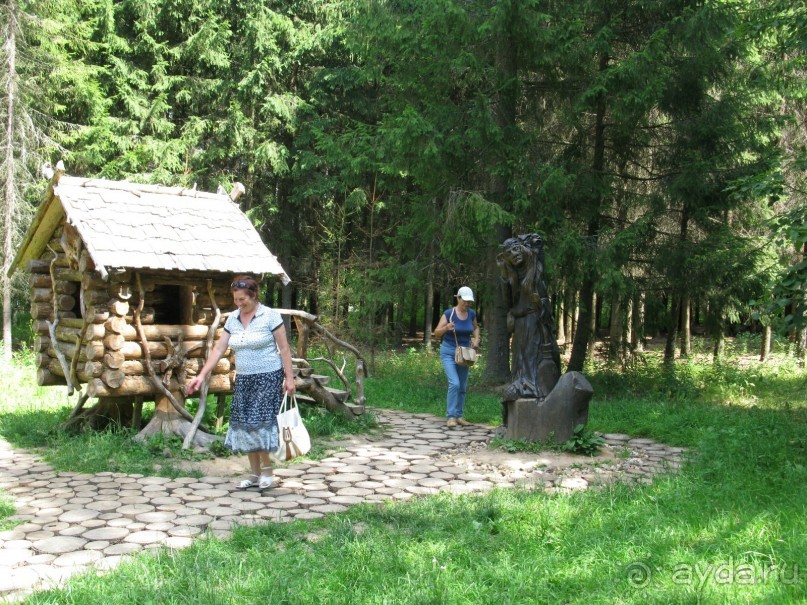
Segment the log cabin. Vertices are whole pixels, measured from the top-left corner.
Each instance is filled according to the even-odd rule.
[[[106,421],[137,422],[144,401],[156,401],[153,420],[138,434],[141,439],[158,432],[180,434],[191,445],[205,447],[215,438],[198,429],[201,412],[193,418],[184,406],[183,386],[199,370],[223,325],[226,312],[233,308],[229,285],[234,275],[244,273],[289,283],[289,277],[235,201],[244,189],[239,183],[229,196],[221,187],[216,194],[183,188],[67,176],[60,165],[49,183],[40,207],[12,263],[9,274],[22,267],[30,274],[31,310],[36,336],[37,381],[41,385],[67,385],[69,392],[82,392],[69,421],[99,425]],[[207,392],[225,395],[231,392],[234,373],[231,352],[217,364],[199,401],[202,409]],[[88,398],[99,399],[92,409],[82,409]]]

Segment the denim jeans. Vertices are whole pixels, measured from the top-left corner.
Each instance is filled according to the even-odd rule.
[[[468,375],[470,367],[464,366],[457,366],[454,360],[455,352],[455,346],[442,343],[440,349],[440,357],[448,382],[447,407],[447,418],[458,418],[464,416],[464,405],[466,396]]]

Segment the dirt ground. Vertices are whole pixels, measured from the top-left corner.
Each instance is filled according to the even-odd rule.
[[[477,443],[447,451],[439,456],[440,459],[453,461],[457,465],[469,468],[496,470],[504,474],[517,473],[521,474],[544,468],[550,468],[559,471],[574,466],[595,466],[616,459],[610,448],[603,448],[598,456],[592,457],[560,452],[548,451],[537,453],[511,453],[498,449],[488,448],[484,443]],[[236,477],[248,472],[249,466],[246,455],[233,456],[204,460],[182,462],[176,465],[186,470],[200,472],[203,476]],[[346,447],[371,443],[375,438],[362,435],[334,441],[328,441],[325,445],[326,450],[341,451]],[[384,433],[380,430],[376,439]]]

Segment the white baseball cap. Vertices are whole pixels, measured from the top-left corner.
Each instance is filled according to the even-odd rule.
[[[462,286],[458,291],[456,297],[469,302],[474,302],[474,297],[473,292],[471,288],[466,286]]]

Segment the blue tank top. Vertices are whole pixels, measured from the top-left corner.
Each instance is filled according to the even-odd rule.
[[[454,307],[448,309],[443,313],[447,321],[455,323],[456,341],[455,340],[454,332],[448,331],[442,336],[442,343],[456,348],[457,340],[460,346],[471,347],[471,336],[474,331],[474,321],[476,315],[474,309],[468,309],[466,320],[461,320],[455,311],[452,319],[451,317]]]

